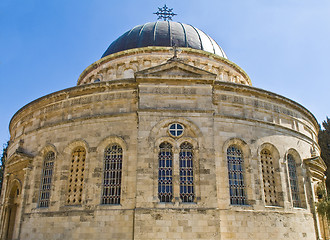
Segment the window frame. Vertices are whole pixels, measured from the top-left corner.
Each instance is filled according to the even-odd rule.
[[[182,124],[177,122],[173,122],[168,125],[168,133],[171,137],[175,138],[179,138],[183,136],[184,136],[185,130],[185,126]],[[178,132],[182,132],[179,135],[178,134],[177,136]],[[174,134],[172,133],[174,130]],[[174,126],[174,128],[171,127]],[[179,126],[181,127],[178,127]]]
[[[102,183],[101,200],[101,204],[104,205],[121,205],[122,193],[123,171],[123,162],[124,152],[123,148],[120,144],[116,143],[111,143],[104,149],[103,154],[103,174]],[[114,184],[118,185],[114,187],[116,193],[117,193],[116,197],[115,195],[112,203],[111,198],[111,190],[109,195],[108,193],[107,196],[108,198],[109,196],[110,202],[105,202],[105,195],[104,193],[106,188],[105,185],[106,178],[105,180],[106,170],[106,151],[113,147],[119,147],[121,152],[116,152],[116,155],[120,155],[120,160],[118,164],[117,162],[116,167],[119,163],[120,168],[121,169],[115,168],[117,169],[109,169],[109,179],[111,179],[112,172],[115,176],[119,177],[119,183],[117,183],[118,179],[116,177],[116,183]],[[113,158],[110,158],[109,163],[110,166],[111,164],[111,159]],[[118,193],[118,188],[119,190],[119,196]]]
[[[173,170],[174,162],[173,145],[167,141],[163,141],[163,142],[159,144],[158,152],[158,156],[157,160],[158,164],[157,173],[158,171],[157,178],[157,182],[158,182],[157,186],[158,192],[157,190],[157,195],[160,203],[167,203],[172,202],[174,198],[174,193],[173,195],[174,190],[173,181]],[[166,156],[168,152],[169,158],[170,159],[164,158],[161,157],[165,156],[161,154],[165,153]],[[162,193],[163,187],[165,187],[165,191],[163,192]],[[166,149],[163,153],[162,150],[162,149]],[[164,164],[162,164],[162,161],[164,161]],[[167,175],[166,172],[170,172]],[[167,184],[167,181],[171,182]],[[166,150],[170,150],[170,151],[167,152]],[[161,146],[166,146],[164,148]],[[161,179],[161,178],[165,178],[166,179]],[[164,171],[164,174],[160,174],[163,173]],[[168,191],[167,189],[168,186]]]
[[[305,181],[306,177],[306,170],[304,164],[300,155],[296,149],[292,148],[290,148],[286,153],[284,157],[285,161],[286,175],[286,183],[288,188],[287,190],[288,200],[291,204],[292,208],[296,208],[307,209],[308,207],[308,200],[306,194],[307,189],[305,188],[307,187]],[[293,199],[291,189],[290,177],[289,174],[288,157],[289,153],[293,157],[295,164],[297,179],[299,194],[300,202],[300,206],[294,205],[293,203]]]
[[[277,176],[276,168],[277,166],[276,161],[278,161],[271,150],[267,148],[264,147],[260,152],[260,158],[261,172],[263,187],[263,194],[266,207],[267,206],[273,206],[277,207],[280,206],[280,202],[279,195],[280,191]],[[268,185],[266,190],[266,181],[268,181],[269,187]],[[264,157],[262,156],[267,155],[269,156]],[[268,193],[271,192],[270,194]]]
[[[77,206],[82,205],[84,184],[86,171],[85,164],[87,160],[87,152],[85,147],[80,145],[78,145],[72,149],[70,156],[70,162],[69,173],[67,183],[66,196],[65,205],[68,206]],[[75,153],[80,151],[78,150],[83,150],[83,155],[84,153],[83,159],[79,159],[79,161],[77,161],[77,157],[74,156]],[[78,183],[74,185],[77,186],[78,190],[70,185],[74,182],[78,182],[80,183],[80,187],[79,188]],[[76,176],[74,181],[74,176],[73,174],[74,170],[76,170]],[[71,203],[72,194],[72,190],[74,191],[73,196],[74,196],[72,201]],[[75,196],[75,192],[79,192],[79,196]],[[79,164],[80,160],[82,160],[83,164]],[[78,176],[77,173],[81,171],[81,172]],[[77,197],[78,201],[75,201]],[[81,168],[80,170],[78,169]]]
[[[245,159],[243,150],[239,145],[235,144],[230,144],[226,149],[227,174],[228,178],[229,194],[230,205],[243,206],[248,205],[247,188],[245,172]],[[239,162],[238,166],[241,166],[236,170],[241,174],[241,178],[231,178],[231,174],[235,175],[236,166],[234,163],[236,162],[228,162],[231,160],[236,160],[234,159],[229,159],[235,157],[234,155],[229,156],[227,151],[231,148],[235,148],[240,151],[240,156],[237,157]],[[234,186],[238,186],[238,191],[233,191],[235,190]],[[232,184],[232,181],[236,182],[236,180],[238,184]],[[230,164],[230,163],[233,163],[232,168]],[[236,192],[236,194],[233,193]]]
[[[190,142],[186,141],[180,144],[179,161],[179,169],[180,175],[179,173],[180,182],[179,180],[180,190],[180,198],[182,202],[186,203],[190,203],[195,202],[195,189],[194,178],[195,180],[194,171],[194,148],[193,146]],[[185,148],[181,147],[185,145],[189,146],[188,147],[188,149],[183,149]],[[184,173],[188,176],[190,177],[186,177],[182,176],[183,172]],[[182,155],[186,153],[185,155],[189,155],[189,151],[191,155],[187,157]],[[187,151],[183,152],[183,150],[191,150]],[[185,189],[187,190],[183,193],[184,188]],[[189,165],[191,166],[186,166]]]
[[[302,208],[302,202],[300,194],[300,186],[298,173],[297,164],[295,157],[290,153],[288,153],[286,157],[287,162],[288,174],[288,180],[290,188],[290,193],[292,206],[295,208]],[[294,186],[293,186],[292,182],[295,182]],[[291,175],[294,174],[294,176]],[[295,190],[296,188],[296,192]]]
[[[52,150],[48,150],[44,155],[43,161],[42,162],[42,166],[41,179],[39,191],[38,206],[38,208],[47,208],[49,207],[51,194],[53,184],[54,172],[54,168],[56,157],[56,153]],[[44,185],[44,179],[46,179],[46,171],[47,172],[51,171],[50,175],[47,175],[48,176],[47,178],[49,182],[49,183],[45,184],[50,187],[46,190],[43,190],[45,183]],[[46,168],[46,163],[51,163],[51,167],[50,168]],[[47,198],[43,198],[44,192],[47,196],[48,194]],[[46,202],[43,204],[41,203]]]

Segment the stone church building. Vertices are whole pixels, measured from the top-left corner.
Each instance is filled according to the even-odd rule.
[[[12,118],[9,126],[11,136],[0,204],[0,240],[66,240],[109,239],[113,240],[180,239],[259,240],[302,239],[310,240],[323,239],[324,225],[316,214],[317,190],[324,182],[325,165],[320,156],[320,149],[317,142],[318,123],[313,115],[301,105],[285,97],[252,86],[249,76],[237,65],[229,60],[220,46],[209,36],[194,26],[170,21],[158,21],[134,27],[115,40],[104,53],[101,59],[87,67],[80,76],[76,86],[46,95],[24,106]]]

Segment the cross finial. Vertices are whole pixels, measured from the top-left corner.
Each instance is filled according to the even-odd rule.
[[[177,58],[178,52],[182,51],[175,45],[174,44],[173,49],[174,54],[173,58]]]
[[[178,14],[173,13],[173,8],[168,8],[165,3],[164,7],[160,8],[157,9],[159,10],[155,13],[158,17],[158,21],[159,19],[163,19],[164,21],[168,21],[172,20],[172,17]]]
[[[167,61],[182,61],[182,59],[178,58],[178,53],[182,52],[181,51],[180,47],[179,49],[174,43],[174,46],[172,48],[173,53],[173,57],[172,57]]]

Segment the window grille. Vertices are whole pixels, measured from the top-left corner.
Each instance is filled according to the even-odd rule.
[[[171,202],[173,197],[172,176],[172,169],[173,159],[172,146],[169,142],[165,142],[160,144],[159,149],[158,162],[159,160],[158,177],[158,195],[160,202]]]
[[[293,203],[293,207],[301,207],[301,205],[299,193],[298,179],[297,177],[296,164],[294,159],[292,155],[288,153],[287,158],[288,162],[289,176],[291,191],[292,199]]]
[[[265,149],[261,151],[261,164],[262,168],[263,184],[264,188],[265,204],[268,205],[276,206],[278,205],[276,188],[275,171],[274,166],[274,162],[272,158],[272,156],[269,150]]]
[[[194,191],[193,170],[193,147],[190,143],[186,142],[184,142],[180,147],[179,163],[180,167],[180,197],[183,203],[184,202],[193,202],[194,200]]]
[[[104,170],[103,187],[102,204],[120,204],[121,194],[122,167],[122,161],[123,153],[122,148],[118,145],[111,145],[106,148],[104,154]]]
[[[55,153],[51,151],[46,154],[46,155],[43,162],[42,176],[41,181],[41,185],[39,197],[39,207],[49,207],[50,196],[52,179],[53,173],[53,169],[55,157]]]
[[[84,179],[84,172],[85,168],[84,168],[86,153],[85,149],[82,147],[78,147],[72,152],[71,159],[71,164],[70,171],[68,188],[67,197],[67,205],[77,205],[81,204],[82,200],[82,195]]]
[[[240,148],[237,147],[233,145],[227,149],[228,172],[229,178],[230,202],[234,205],[246,205],[247,203],[245,191],[244,178],[244,173],[243,166],[244,162],[243,158],[243,154]]]
[[[170,135],[174,136],[175,137],[181,137],[179,136],[183,135],[184,129],[183,125],[182,125],[178,123],[174,123],[169,126],[169,131]]]

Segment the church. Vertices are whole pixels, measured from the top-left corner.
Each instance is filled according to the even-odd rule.
[[[320,149],[317,142],[318,124],[312,113],[301,105],[283,96],[252,86],[252,82],[247,73],[227,57],[224,50],[208,35],[192,25],[171,21],[167,18],[163,21],[149,22],[132,28],[110,44],[100,59],[89,66],[81,73],[76,86],[46,95],[29,103],[16,112],[12,118],[9,127],[11,136],[0,203],[0,240],[43,240],[132,239],[136,240],[177,239],[257,240],[304,239],[309,240],[324,239],[324,224],[316,212],[315,204],[318,200],[317,191],[323,186],[326,167],[320,156]]]

